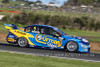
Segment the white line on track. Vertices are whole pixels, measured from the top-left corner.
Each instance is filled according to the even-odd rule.
[[[31,53],[23,52],[14,51],[6,50],[0,50],[0,52],[8,52],[20,54],[32,55],[35,56],[42,56],[51,57],[55,57],[65,59],[75,60],[79,60],[89,62],[100,62],[100,61],[91,60],[83,59],[74,58],[64,57],[52,56],[48,56],[40,54]]]

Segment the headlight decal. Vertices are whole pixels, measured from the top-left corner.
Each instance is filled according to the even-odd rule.
[[[84,39],[81,40],[84,42],[88,42],[88,40]]]

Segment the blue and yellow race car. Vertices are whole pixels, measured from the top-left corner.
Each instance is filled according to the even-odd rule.
[[[66,51],[75,52],[86,52],[86,53],[90,52],[90,43],[88,42],[89,41],[81,37],[74,36],[70,36],[66,34],[57,28],[55,27],[44,25],[31,25],[26,27],[20,28],[18,29],[16,25],[12,24],[4,24],[5,26],[5,28],[9,30],[8,34],[6,38],[8,43],[18,44],[20,47],[37,47],[51,49],[65,49]]]

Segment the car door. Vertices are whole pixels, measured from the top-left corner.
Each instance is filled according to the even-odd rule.
[[[36,38],[36,34],[37,35],[40,33],[39,26],[29,26],[25,28],[25,32],[27,32],[27,33],[32,35],[32,37],[28,37],[29,40],[36,46],[40,46],[42,45],[37,42],[35,36]],[[32,46],[31,43],[30,45]]]
[[[35,46],[42,46],[42,47],[46,47],[46,43],[42,39],[44,37],[44,35],[47,35],[45,34],[45,27],[42,26],[29,26],[29,27],[27,27],[25,30],[27,33],[31,34],[33,37],[29,37],[29,39]],[[32,46],[31,44],[30,45]],[[33,38],[34,37],[34,38]]]
[[[53,48],[59,48],[61,46],[62,42],[59,38],[60,35],[54,30],[52,28],[46,27],[40,27],[40,33],[35,36],[35,40],[39,46]]]
[[[46,30],[48,30],[48,31],[47,35],[48,34],[47,38],[49,38],[47,42],[47,46],[51,48],[60,48],[62,44],[62,40],[58,38],[62,36],[56,31],[52,28],[50,28]]]

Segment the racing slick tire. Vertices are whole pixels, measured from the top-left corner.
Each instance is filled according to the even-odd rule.
[[[17,42],[20,47],[28,47],[28,42],[26,38],[22,37],[20,38],[19,38]]]
[[[76,42],[72,41],[68,42],[65,46],[65,51],[73,52],[77,52],[78,50],[78,44]]]

